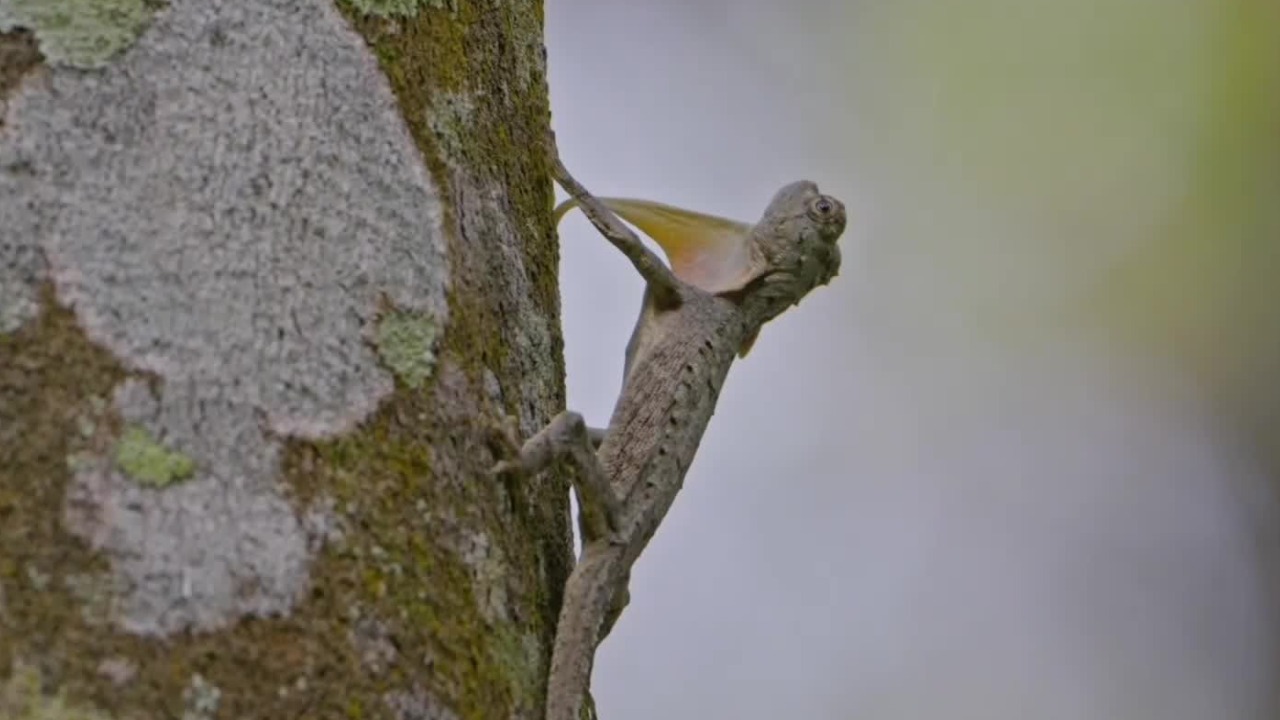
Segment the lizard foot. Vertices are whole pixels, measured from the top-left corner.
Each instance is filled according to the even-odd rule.
[[[489,475],[496,476],[525,473],[525,466],[521,459],[523,444],[520,435],[518,420],[509,414],[497,419],[490,419],[487,429],[489,443],[499,461],[489,469]]]

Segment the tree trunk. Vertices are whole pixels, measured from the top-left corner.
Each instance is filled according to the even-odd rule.
[[[489,479],[488,423],[509,413],[529,434],[565,404],[549,167],[539,147],[549,126],[540,4],[479,0],[257,0],[253,2],[0,0],[0,408],[0,718],[518,718],[539,716],[561,588],[572,563],[565,479],[515,484]]]

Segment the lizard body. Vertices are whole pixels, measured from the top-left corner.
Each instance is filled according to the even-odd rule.
[[[583,548],[566,586],[554,644],[547,689],[546,720],[578,720],[589,681],[597,645],[607,635],[627,601],[630,570],[672,505],[716,407],[719,392],[736,357],[746,352],[762,325],[835,276],[841,259],[836,243],[845,226],[844,207],[806,180],[790,184],[777,193],[760,221],[753,226],[644,201],[592,197],[556,160],[556,179],[574,198],[556,210],[557,221],[570,206],[579,205],[598,230],[625,253],[647,283],[640,316],[628,345],[623,386],[606,431],[589,430],[578,413],[564,412],[523,444],[508,436],[514,460],[500,461],[494,472],[535,473],[562,456],[574,464]],[[613,210],[657,240],[671,262],[670,270],[613,216]]]

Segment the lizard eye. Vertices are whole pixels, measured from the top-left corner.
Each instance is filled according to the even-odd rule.
[[[811,209],[814,214],[820,217],[824,217],[830,215],[835,209],[834,203],[829,199],[824,196],[816,199],[811,203]]]

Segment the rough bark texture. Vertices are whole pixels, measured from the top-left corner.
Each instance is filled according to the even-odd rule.
[[[486,443],[487,419],[512,413],[529,435],[565,404],[549,167],[537,147],[549,126],[540,3],[408,0],[265,0],[261,2],[0,0],[0,524],[0,718],[504,718],[540,716],[555,618],[571,562],[566,486],[561,477],[535,485],[492,482],[483,473],[496,459]],[[54,5],[80,20],[60,23]]]

